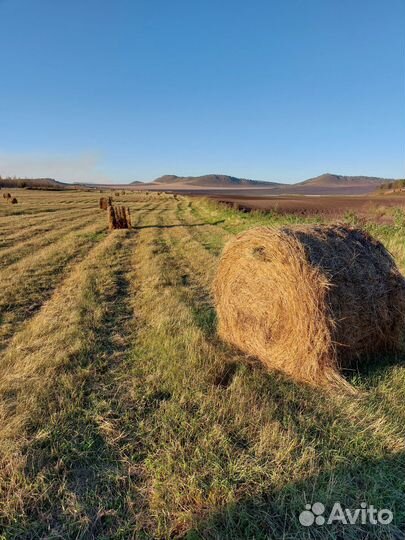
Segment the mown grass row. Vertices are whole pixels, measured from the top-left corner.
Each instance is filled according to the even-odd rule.
[[[93,209],[90,219],[86,219],[86,214],[78,221],[66,227],[57,227],[52,236],[53,242],[49,243],[46,237],[38,237],[29,242],[28,251],[21,245],[4,257],[1,257],[0,274],[2,285],[0,289],[0,352],[4,347],[8,340],[19,328],[22,323],[33,316],[49,298],[66,273],[79,261],[83,258],[90,249],[107,235],[107,224],[105,212]],[[141,214],[156,206],[157,202],[149,201],[140,208],[135,204],[134,225]],[[93,201],[94,207],[97,201]]]
[[[94,207],[97,201],[93,201],[93,207],[86,209],[81,208],[73,210],[59,212],[52,220],[46,219],[41,220],[39,223],[28,225],[20,217],[20,222],[8,232],[4,232],[0,240],[0,270],[15,260],[35,251],[58,240],[71,231],[82,228],[89,224],[98,222],[105,223],[105,214]],[[131,207],[136,216],[139,211],[145,211],[144,205],[132,204]]]
[[[80,264],[76,265],[43,309],[16,335],[3,356],[0,373],[1,413],[1,449],[2,461],[0,487],[1,507],[0,530],[7,531],[7,538],[43,538],[50,532],[67,538],[93,536],[110,518],[111,510],[126,512],[125,501],[122,496],[122,465],[103,433],[110,431],[106,410],[110,415],[111,402],[103,400],[102,388],[108,386],[109,370],[119,361],[124,349],[128,310],[124,277],[133,245],[133,234],[118,232],[101,241]]]
[[[20,244],[28,240],[32,241],[40,235],[45,235],[78,220],[91,216],[94,218],[94,208],[86,209],[79,208],[66,211],[58,212],[57,219],[51,220],[43,218],[34,222],[20,218],[18,224],[11,225],[8,230],[1,230],[0,247],[0,254],[5,249],[13,248],[14,249]]]
[[[126,357],[134,318],[131,297],[135,280],[132,276],[131,260],[135,252],[136,236],[133,231],[116,231],[111,235],[98,238],[98,243],[82,261],[74,266],[46,304],[14,337],[4,353],[0,365],[1,422],[0,441],[1,466],[0,479],[0,531],[7,531],[7,538],[45,537],[49,533],[66,537],[96,537],[104,531],[114,531],[123,538],[128,538],[134,528],[138,511],[135,502],[140,486],[131,481],[136,473],[136,457],[129,459],[126,453],[122,426],[129,422],[132,430],[134,426],[129,397],[120,408],[123,393],[120,389],[122,376],[128,373],[120,367]],[[149,201],[143,209],[156,208],[159,203]],[[135,218],[135,223],[143,221],[141,211]],[[138,437],[136,429],[132,439]]]
[[[33,250],[37,251],[48,246],[53,244],[66,236],[72,232],[82,230],[89,226],[100,220],[94,218],[94,211],[86,215],[75,218],[66,219],[66,223],[59,223],[48,231],[43,230],[38,234],[31,235],[20,241],[14,240],[12,246],[4,249],[0,249],[0,256],[1,260],[0,267],[0,271],[12,264],[25,257],[32,256]]]
[[[19,203],[12,205],[0,199],[0,227],[4,226],[11,222],[17,222],[21,217],[28,218],[33,220],[42,218],[48,215],[48,219],[52,219],[54,213],[58,213],[62,210],[73,208],[78,205],[84,209],[93,207],[95,197],[93,196],[84,198],[65,194],[63,198],[50,198],[42,193],[42,198],[33,199],[23,192],[16,192],[12,195],[16,197]],[[66,203],[68,199],[69,204]]]
[[[0,271],[0,278],[4,284],[0,291],[0,334],[2,342],[13,334],[21,323],[36,313],[50,296],[69,268],[84,256],[92,246],[105,236],[105,224],[103,220],[85,227],[78,231],[70,233],[65,237],[54,243],[41,249],[30,257],[22,259]]]

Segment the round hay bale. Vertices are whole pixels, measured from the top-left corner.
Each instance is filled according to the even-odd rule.
[[[314,383],[336,380],[343,382],[337,371],[341,368],[349,366],[354,360],[370,353],[395,351],[402,348],[405,323],[405,282],[392,257],[382,244],[363,231],[343,226],[310,226],[276,229],[265,227],[255,228],[237,236],[225,247],[214,283],[214,294],[219,322],[219,335],[223,340],[260,359],[267,367],[282,371],[299,380]]]

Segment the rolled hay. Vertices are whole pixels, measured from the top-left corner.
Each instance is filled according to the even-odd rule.
[[[110,197],[101,197],[99,201],[99,208],[105,210],[107,210],[108,206],[112,204],[112,198]]]
[[[128,207],[120,206],[116,206],[108,205],[108,222],[110,230],[117,229],[127,229],[131,228],[131,218],[130,211]]]
[[[115,208],[112,205],[108,207],[108,222],[109,228],[110,230],[117,229],[117,224]]]
[[[382,244],[363,231],[343,226],[308,226],[277,229],[265,227],[254,228],[237,236],[225,247],[214,282],[214,295],[219,322],[218,329],[221,338],[247,354],[257,357],[269,368],[281,371],[298,380],[314,384],[332,382],[346,384],[338,372],[342,368],[348,367],[356,360],[366,360],[370,354],[392,352],[403,348],[403,338],[405,323],[405,282],[392,257]]]

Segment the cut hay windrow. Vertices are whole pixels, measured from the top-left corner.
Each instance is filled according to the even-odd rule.
[[[235,237],[225,246],[214,283],[214,294],[219,322],[219,333],[222,339],[250,355],[257,357],[269,368],[284,372],[298,380],[312,383],[343,382],[338,370],[376,353],[392,352],[402,348],[405,323],[405,282],[392,257],[382,244],[363,231],[342,226],[308,226],[286,228],[278,230],[267,227],[254,228]]]

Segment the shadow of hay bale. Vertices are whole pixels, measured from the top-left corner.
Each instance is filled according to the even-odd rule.
[[[405,466],[405,454],[402,452],[382,459],[363,458],[350,465],[346,464],[333,470],[327,470],[326,465],[318,474],[298,482],[286,482],[284,486],[275,486],[254,496],[245,497],[238,501],[205,515],[193,529],[185,536],[190,539],[253,538],[257,540],[266,540],[270,538],[323,539],[382,539],[405,540],[405,497],[401,483]],[[362,524],[360,518],[355,524],[347,524],[337,521],[322,526],[304,527],[299,520],[300,513],[304,510],[307,503],[321,502],[325,507],[325,517],[329,516],[334,504],[339,502],[343,508],[358,509],[364,501],[378,509],[387,508],[393,512],[393,522],[385,525],[368,523]]]

